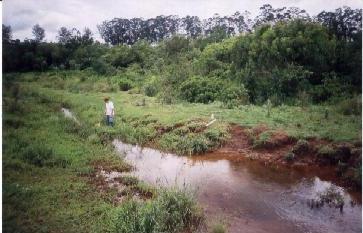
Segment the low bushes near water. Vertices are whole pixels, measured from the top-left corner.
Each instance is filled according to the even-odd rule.
[[[194,231],[203,223],[203,215],[201,209],[194,203],[196,203],[192,195],[184,190],[173,189],[169,190],[160,190],[156,198],[145,202],[141,202],[134,200],[130,200],[123,203],[118,212],[116,223],[116,233],[132,233],[136,232],[140,233],[159,232],[167,232],[174,233],[172,232]]]
[[[212,233],[225,233],[227,232],[226,229],[225,225],[220,223],[218,223],[212,226]]]
[[[291,162],[295,160],[296,156],[294,152],[290,151],[284,156],[284,160],[288,162]]]
[[[222,124],[206,128],[204,124],[193,123],[189,123],[181,127],[177,127],[169,132],[163,134],[158,142],[161,149],[171,151],[183,155],[190,155],[203,153],[218,147],[224,143],[229,137],[228,128]]]
[[[336,188],[333,186],[331,186],[324,191],[320,193],[319,194],[319,202],[323,204],[325,203],[332,207],[339,208],[340,208],[342,212],[344,204],[343,194]]]
[[[322,146],[318,149],[317,156],[320,161],[326,163],[333,163],[335,160],[335,156],[336,152],[334,148],[332,146],[328,145],[323,145],[325,146]]]
[[[310,147],[309,146],[309,142],[303,139],[298,140],[297,142],[292,149],[292,152],[296,154],[301,155],[309,151]]]
[[[341,162],[345,163],[349,161],[352,155],[350,146],[343,144],[339,145],[334,145],[336,146],[330,145],[325,145],[320,147],[317,152],[317,156],[319,160],[323,163],[327,163],[335,165]]]
[[[247,135],[254,148],[259,149],[263,148],[267,149],[271,149],[282,146],[289,143],[294,139],[286,134],[284,131],[278,130],[273,130],[263,125],[261,125],[254,128],[246,130]]]

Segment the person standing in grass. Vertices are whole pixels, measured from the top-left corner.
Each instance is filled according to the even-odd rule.
[[[111,126],[115,125],[114,124],[114,119],[115,111],[113,102],[112,101],[111,102],[109,97],[105,97],[104,99],[105,105],[106,124],[106,125]]]

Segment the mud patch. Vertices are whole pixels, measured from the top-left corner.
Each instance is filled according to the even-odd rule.
[[[357,170],[356,165],[361,163],[361,148],[349,143],[343,143],[339,144],[330,142],[326,140],[312,138],[305,140],[296,140],[295,138],[289,137],[287,133],[281,130],[271,130],[265,125],[260,125],[254,128],[243,127],[235,124],[231,124],[230,129],[231,139],[219,149],[207,154],[211,156],[214,154],[224,154],[231,159],[237,158],[242,156],[249,159],[259,161],[265,164],[281,165],[295,168],[312,167],[331,166],[331,172],[341,186],[353,188],[360,187],[358,184]]]
[[[135,177],[129,175],[128,173],[115,171],[108,171],[98,168],[94,174],[94,175],[90,177],[90,181],[97,189],[101,193],[103,197],[111,202],[116,205],[130,198],[134,199],[145,200],[152,198],[154,195],[155,191],[152,187],[141,182]]]
[[[100,171],[103,170],[103,171],[111,173],[112,172],[117,172],[121,173],[126,172],[130,172],[133,168],[132,166],[119,160],[109,161],[111,160],[96,160],[92,162],[91,163],[92,167],[94,167],[96,171]]]

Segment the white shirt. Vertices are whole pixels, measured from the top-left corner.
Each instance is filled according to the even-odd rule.
[[[113,115],[114,106],[112,101],[108,101],[106,104],[106,115],[111,115],[109,116]]]

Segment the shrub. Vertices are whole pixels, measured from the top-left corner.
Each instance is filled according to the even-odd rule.
[[[362,182],[362,167],[360,164],[355,168],[354,169],[353,181],[358,188],[361,188]]]
[[[66,160],[61,158],[56,158],[54,153],[53,150],[43,145],[38,144],[34,144],[27,147],[23,150],[21,154],[21,158],[28,163],[39,167],[48,166],[53,166],[66,167],[69,163],[70,162]]]
[[[306,140],[300,139],[295,145],[292,150],[292,152],[298,155],[300,155],[309,151],[309,144]]]
[[[144,88],[144,92],[146,96],[153,97],[157,94],[158,90],[156,85],[151,83],[149,83],[145,85]]]
[[[52,159],[54,155],[52,150],[44,146],[36,145],[31,145],[27,147],[26,147],[21,156],[23,160],[27,162],[36,166],[40,166],[41,167],[45,165],[48,160]]]
[[[195,102],[204,103],[206,104],[212,102],[217,99],[220,95],[221,86],[223,86],[223,83],[219,80],[215,78],[197,77],[193,77],[181,83],[180,89],[181,97],[189,102]]]
[[[24,126],[24,121],[18,118],[8,118],[4,119],[4,126],[5,128],[10,127],[17,129],[20,127]]]
[[[123,184],[127,186],[133,185],[137,185],[139,181],[138,180],[136,177],[132,176],[121,176],[123,177],[118,177],[117,180],[121,182]]]
[[[354,97],[356,98],[347,99],[340,102],[336,105],[338,107],[336,107],[338,111],[339,112],[345,115],[361,115],[362,110],[361,107],[361,97]]]
[[[170,189],[172,190],[163,190],[159,195],[155,201],[156,210],[158,210],[155,217],[159,223],[163,223],[158,226],[157,232],[180,232],[184,229],[188,229],[192,230],[199,226],[203,219],[201,212],[191,194],[184,190]]]
[[[215,224],[212,228],[212,233],[225,233],[226,231],[225,226],[223,224],[219,223]]]
[[[163,149],[175,152],[182,155],[190,155],[198,153],[202,153],[207,151],[210,149],[211,145],[209,141],[204,135],[191,133],[186,135],[179,135],[173,132],[171,133],[167,133],[163,134],[159,141],[159,144]]]
[[[130,80],[124,79],[126,80],[123,80],[119,81],[119,85],[118,83],[120,91],[127,91],[131,89],[132,89],[133,86]]]
[[[101,75],[111,75],[115,74],[116,71],[117,70],[103,59],[101,58],[98,59],[94,60],[91,66],[93,70],[97,73]]]
[[[119,233],[124,233],[145,232],[142,225],[142,214],[141,212],[142,210],[141,204],[135,201],[126,201],[128,202],[124,202],[120,209],[117,217],[116,228],[116,232]]]
[[[248,103],[249,96],[248,95],[247,91],[244,87],[243,85],[239,86],[234,85],[230,85],[225,88],[223,88],[218,98],[220,100],[225,104],[227,108],[232,108],[240,105],[244,105]]]
[[[291,151],[289,151],[284,157],[285,161],[290,162],[294,160],[295,158],[295,154]]]
[[[113,84],[104,82],[96,82],[95,84],[94,82],[94,87],[93,87],[96,91],[105,93],[108,92],[114,92],[118,89]]]
[[[256,148],[262,147],[266,146],[269,142],[270,139],[272,135],[272,132],[270,131],[264,131],[266,132],[262,132],[258,137],[253,140],[253,146]]]
[[[87,139],[92,133],[93,132],[92,129],[86,126],[81,125],[73,120],[74,119],[64,118],[63,121],[62,126],[65,132],[79,135],[81,137]]]
[[[170,90],[165,90],[160,92],[159,92],[158,96],[157,96],[159,100],[160,100],[162,104],[171,104],[175,102],[176,102],[176,98],[172,91]]]
[[[187,191],[173,190],[162,190],[157,197],[157,198],[148,202],[144,203],[133,200],[127,201],[123,203],[117,215],[116,228],[116,232],[121,233],[132,233],[136,232],[140,233],[153,232],[180,232],[188,230],[192,231],[198,228],[203,221],[203,217],[200,210],[197,206],[195,201]]]
[[[334,148],[328,145],[324,145],[318,149],[317,157],[321,160],[319,161],[332,163],[336,162],[335,156],[336,154],[336,152]]]

